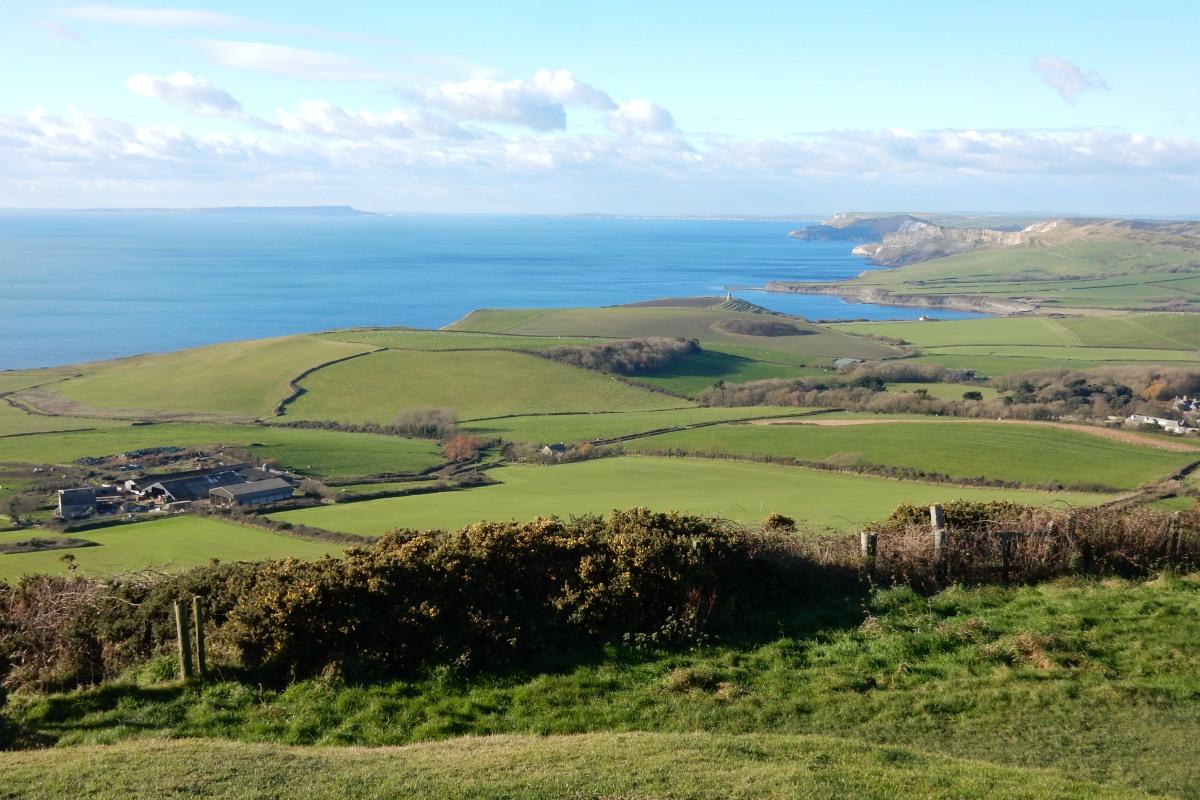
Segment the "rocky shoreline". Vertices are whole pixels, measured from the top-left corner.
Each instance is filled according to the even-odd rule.
[[[1040,307],[1036,302],[1022,300],[986,298],[974,295],[932,294],[899,294],[876,288],[862,287],[851,287],[835,283],[823,283],[772,281],[762,288],[767,292],[824,295],[834,295],[850,301],[871,304],[978,312],[1003,315],[1037,313]]]

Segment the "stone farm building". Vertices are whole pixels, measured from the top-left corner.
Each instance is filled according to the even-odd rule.
[[[238,506],[256,506],[285,501],[293,497],[293,486],[282,478],[274,477],[266,479],[223,486],[211,489],[208,496],[213,504],[227,507]]]

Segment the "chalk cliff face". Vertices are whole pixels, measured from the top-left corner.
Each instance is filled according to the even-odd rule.
[[[852,250],[853,254],[866,257],[876,264],[887,266],[898,266],[971,251],[983,248],[1009,247],[1027,243],[1031,227],[1015,232],[1000,231],[988,228],[954,228],[941,226],[915,219],[906,222],[894,231],[885,235],[881,242],[858,245]]]

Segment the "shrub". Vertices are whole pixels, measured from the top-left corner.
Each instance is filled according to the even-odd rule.
[[[663,371],[681,359],[700,350],[698,342],[692,339],[661,337],[623,340],[594,345],[566,345],[554,347],[534,353],[570,365],[599,371],[624,375],[650,374]]]
[[[453,409],[429,407],[425,408],[403,409],[397,413],[391,426],[392,432],[402,436],[408,436],[416,438],[444,439],[457,433],[457,417]]]
[[[715,327],[724,332],[743,335],[771,337],[809,335],[815,332],[810,329],[802,328],[795,324],[790,322],[768,319],[756,319],[732,318],[719,321]]]

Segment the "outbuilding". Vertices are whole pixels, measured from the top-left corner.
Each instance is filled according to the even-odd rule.
[[[213,504],[226,507],[241,506],[257,506],[280,502],[290,499],[294,492],[293,487],[287,480],[276,477],[261,480],[214,488],[209,491],[209,499]]]
[[[86,518],[96,513],[97,507],[97,492],[95,488],[87,487],[58,490],[58,502],[57,517],[66,520],[72,520]]]

